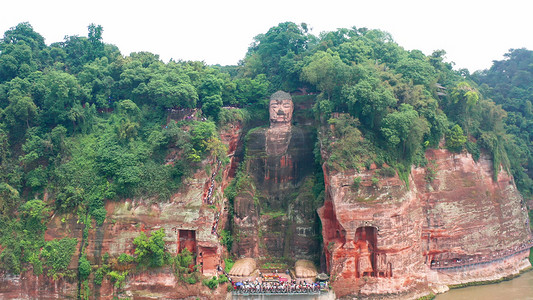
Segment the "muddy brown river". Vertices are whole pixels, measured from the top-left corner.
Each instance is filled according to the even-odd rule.
[[[453,289],[443,294],[438,295],[435,299],[438,300],[495,300],[507,299],[512,300],[524,300],[526,299],[533,300],[533,271],[525,273],[518,277],[511,280],[495,284],[469,287],[458,289]]]

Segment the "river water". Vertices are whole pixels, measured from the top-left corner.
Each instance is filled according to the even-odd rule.
[[[533,300],[533,271],[529,271],[514,279],[495,284],[468,287],[457,289],[453,289],[443,294],[437,295],[436,300],[523,300]],[[234,295],[232,299],[239,300],[284,300],[288,299],[305,300],[319,300],[334,299],[333,293],[319,296],[315,295],[302,295],[280,296],[270,296],[266,295],[260,296],[238,296]]]
[[[457,289],[453,289],[443,294],[438,295],[435,300],[495,300],[507,299],[512,300],[533,300],[533,271],[526,272],[520,276],[509,281],[505,281],[500,283],[480,286],[475,286]]]

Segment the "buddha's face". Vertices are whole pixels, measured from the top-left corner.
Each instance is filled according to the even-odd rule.
[[[292,100],[287,99],[285,100],[271,100],[270,103],[269,110],[270,116],[270,120],[271,124],[276,123],[281,124],[285,123],[290,124],[292,118],[293,108],[293,104]]]

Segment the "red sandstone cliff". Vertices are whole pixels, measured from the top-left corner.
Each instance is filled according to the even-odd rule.
[[[500,170],[495,181],[490,158],[482,155],[478,162],[474,162],[470,154],[453,154],[446,150],[428,150],[426,156],[430,162],[428,167],[413,170],[413,176],[419,191],[419,198],[426,212],[426,217],[422,234],[423,252],[428,269],[428,280],[434,285],[463,283],[473,281],[497,279],[515,273],[529,265],[528,256],[531,236],[525,202],[517,190],[512,177],[505,170]],[[432,166],[435,173],[433,181],[426,180],[425,175]]]
[[[396,176],[387,178],[378,176],[375,170],[336,172],[324,168],[326,187],[326,202],[318,211],[323,225],[324,247],[328,269],[334,279],[333,285],[337,296],[356,295],[387,294],[411,298],[427,293],[430,287],[474,281],[496,279],[512,274],[529,265],[527,260],[530,236],[525,205],[510,176],[505,171],[501,170],[496,181],[492,179],[491,161],[484,156],[476,163],[469,154],[455,154],[445,150],[428,150],[426,154],[429,164],[423,168],[413,168],[409,181],[409,187]],[[355,175],[362,178],[359,188],[353,184]],[[380,177],[378,184],[372,183],[371,177]]]
[[[319,212],[322,225],[327,268],[331,275],[337,296],[353,295],[390,294],[394,297],[413,298],[445,285],[474,281],[497,279],[529,266],[527,259],[530,236],[525,205],[509,174],[500,170],[497,180],[493,180],[492,161],[483,155],[477,163],[467,154],[455,154],[445,150],[427,150],[426,155],[429,164],[423,168],[412,168],[408,186],[396,176],[380,177],[374,167],[369,170],[337,172],[324,168],[326,200]],[[222,249],[212,228],[218,229],[224,222],[225,212],[222,192],[228,181],[234,174],[236,164],[233,158],[231,163],[219,170],[224,180],[218,182],[202,168],[167,202],[156,202],[149,199],[130,199],[106,204],[108,215],[103,226],[90,228],[86,254],[93,264],[100,265],[105,252],[113,256],[134,251],[132,241],[140,232],[165,228],[167,248],[173,254],[185,247],[202,253],[203,272],[207,275],[212,274],[221,258]],[[171,269],[162,268],[149,271],[132,271],[128,276],[124,287],[125,295],[137,297],[182,298],[193,296],[208,298],[222,298],[225,293],[222,288],[212,294],[203,287],[180,284],[175,278]],[[35,277],[30,270],[17,277],[0,274],[0,296],[8,298],[58,298],[77,297],[77,280],[60,279],[55,281],[43,275]],[[77,216],[56,216],[50,221],[46,236],[47,240],[69,236],[81,240],[83,226],[76,222]],[[234,153],[239,141],[240,128],[233,128],[220,136],[228,146],[230,155]],[[101,287],[91,286],[96,298],[110,299],[116,293],[111,282],[105,279]],[[248,207],[236,205],[236,214],[253,218]],[[69,265],[72,271],[77,271],[77,252]],[[355,176],[362,178],[358,188],[353,184]],[[212,165],[211,172],[217,170],[217,162],[205,161]],[[379,178],[379,183],[372,182],[373,177]]]
[[[206,160],[196,173],[184,183],[182,188],[167,201],[140,198],[106,202],[107,218],[101,227],[93,223],[89,231],[85,252],[93,267],[90,283],[91,298],[100,299],[110,299],[118,295],[140,299],[184,299],[190,297],[204,299],[224,299],[227,292],[224,285],[213,291],[206,288],[200,283],[193,285],[186,284],[177,280],[172,269],[168,267],[147,270],[130,268],[123,288],[116,289],[108,278],[104,278],[101,286],[93,285],[94,270],[102,264],[104,252],[114,259],[122,253],[134,254],[133,239],[141,233],[164,228],[166,249],[173,255],[185,248],[197,255],[196,263],[201,265],[201,272],[208,277],[215,275],[217,265],[221,264],[223,250],[217,235],[227,213],[223,196],[223,190],[234,175],[235,167],[233,156],[240,138],[241,130],[240,125],[233,125],[221,134],[221,141],[228,146],[228,154],[231,158],[230,163],[224,166],[213,160]],[[69,271],[74,274],[70,280],[65,279],[55,280],[44,275],[34,276],[31,270],[25,272],[20,276],[10,276],[6,274],[0,274],[0,298],[26,298],[54,299],[77,298],[78,286],[77,275],[80,244],[69,265]],[[79,216],[73,215],[54,215],[48,224],[45,239],[50,240],[56,238],[73,237],[81,241],[84,225],[77,222]],[[211,174],[206,174],[206,164],[211,164]],[[215,180],[216,174],[221,174],[222,181]]]
[[[421,204],[418,200],[416,189],[412,183],[410,190],[398,177],[382,178],[377,186],[370,183],[375,170],[365,171],[357,174],[353,172],[334,173],[325,168],[326,186],[326,200],[324,206],[318,211],[323,225],[323,231],[326,260],[336,294],[342,296],[357,293],[365,294],[406,292],[426,283],[424,262],[421,255],[422,245],[420,238],[423,226],[424,216]],[[353,186],[354,176],[359,176],[363,180],[358,188]]]

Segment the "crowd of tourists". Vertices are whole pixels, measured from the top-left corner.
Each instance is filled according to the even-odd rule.
[[[212,234],[216,235],[217,237],[219,236],[217,230],[220,217],[220,212],[217,211],[215,214],[214,221],[212,228]]]
[[[260,281],[256,280],[254,281],[234,282],[233,285],[234,292],[238,294],[266,294],[273,293],[271,294],[286,293],[301,293],[305,294],[314,293],[318,293],[326,286],[323,282],[321,286],[321,284],[317,282],[313,283],[301,282],[297,283],[296,280],[288,281]]]
[[[221,161],[217,159],[216,166],[216,170],[211,174],[210,183],[209,187],[208,192],[204,200],[204,202],[210,205],[214,204],[211,198],[211,197],[214,190],[215,178],[221,165]]]
[[[217,168],[211,175],[210,185],[205,200],[204,198],[204,202],[212,206],[213,202],[213,201],[211,197],[214,190],[215,178],[219,170],[221,165],[221,161],[217,159],[217,164],[216,168]],[[218,210],[215,214],[211,233],[216,236],[219,237],[217,230],[218,230],[218,226],[220,218],[220,213]]]

